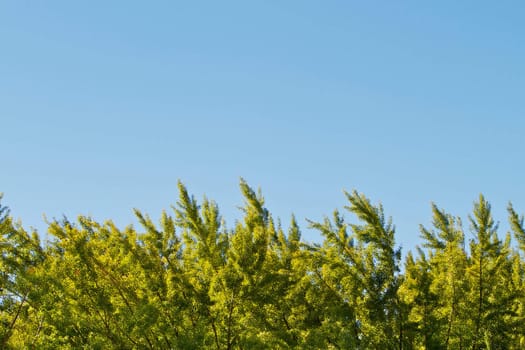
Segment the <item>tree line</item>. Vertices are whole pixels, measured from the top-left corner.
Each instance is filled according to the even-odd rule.
[[[346,193],[348,204],[344,209],[353,215],[355,222],[348,222],[338,210],[322,222],[309,222],[324,237],[321,244],[303,242],[297,221],[293,217],[286,232],[265,207],[263,197],[241,180],[240,188],[245,200],[242,217],[232,228],[225,227],[216,203],[205,198],[199,203],[179,182],[179,199],[171,214],[163,212],[158,224],[142,212],[135,210],[140,226],[121,229],[110,221],[101,223],[82,215],[75,222],[65,218],[48,222],[49,241],[41,242],[38,233],[25,231],[21,223],[13,220],[7,207],[0,205],[0,349],[395,349],[525,349],[525,229],[523,219],[509,204],[508,215],[511,231],[500,237],[488,201],[482,196],[475,202],[467,223],[432,204],[432,227],[420,227],[422,245],[403,258],[395,240],[395,228],[380,204],[375,204],[358,192]]]

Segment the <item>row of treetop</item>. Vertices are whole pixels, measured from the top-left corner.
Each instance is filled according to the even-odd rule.
[[[225,226],[215,202],[205,199],[199,202],[179,182],[179,199],[171,214],[163,212],[158,224],[136,209],[139,225],[120,228],[110,221],[101,223],[83,215],[72,221],[66,218],[48,222],[48,240],[42,243],[37,232],[28,232],[21,223],[13,220],[6,206],[0,206],[0,349],[437,349],[525,349],[525,229],[522,217],[509,205],[508,216],[511,232],[499,234],[487,199],[482,196],[474,203],[472,214],[464,221],[433,205],[431,227],[421,227],[421,246],[403,257],[395,241],[395,228],[382,209],[358,192],[346,193],[348,203],[343,210],[354,215],[351,223],[337,210],[323,221],[309,224],[323,236],[319,243],[303,242],[296,219],[292,218],[288,230],[283,230],[264,205],[263,197],[241,180],[240,188],[245,200],[241,219],[231,227]]]

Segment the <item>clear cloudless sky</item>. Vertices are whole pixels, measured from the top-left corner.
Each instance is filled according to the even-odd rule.
[[[347,204],[342,191],[356,189],[384,205],[386,214],[392,216],[397,229],[397,240],[405,252],[420,242],[418,225],[431,222],[430,202],[465,218],[480,192],[488,198],[504,231],[507,202],[512,201],[519,212],[525,212],[523,137],[525,130],[525,3],[521,1],[79,1],[20,1],[0,1],[0,139],[1,151],[0,190],[14,217],[45,235],[44,213],[48,219],[90,214],[97,220],[113,219],[120,227],[135,222],[131,208],[139,208],[155,218],[177,200],[177,180],[181,179],[199,200],[204,195],[217,201],[229,226],[242,215],[237,207],[243,203],[237,184],[242,176],[255,188],[261,187],[270,211],[287,227],[291,213],[295,213],[307,241],[320,241],[321,236],[307,228],[306,218],[318,220]]]

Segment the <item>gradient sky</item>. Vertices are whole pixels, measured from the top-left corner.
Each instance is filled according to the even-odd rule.
[[[320,241],[319,234],[307,229],[305,218],[317,220],[346,204],[342,190],[358,189],[376,202],[380,200],[397,225],[397,242],[407,250],[420,242],[418,224],[429,224],[431,200],[454,214],[466,216],[480,192],[485,194],[493,206],[497,220],[506,221],[505,207],[510,199],[519,212],[525,212],[525,192],[522,136],[525,131],[525,6],[523,1],[263,1],[0,1],[0,141],[3,156],[0,183],[4,203],[23,224],[45,231],[44,213],[48,218],[88,214],[99,220],[111,218],[120,226],[135,222],[131,208],[141,208],[155,218],[177,200],[176,180],[181,179],[199,200],[204,194],[218,202],[230,227],[241,214],[236,207],[243,203],[237,184],[242,176],[254,187],[262,187],[270,211],[287,225],[291,214],[295,212],[307,241]]]

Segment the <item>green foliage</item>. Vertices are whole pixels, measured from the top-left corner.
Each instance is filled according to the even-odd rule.
[[[158,224],[140,210],[135,210],[139,226],[120,229],[110,221],[100,223],[89,217],[79,216],[75,222],[65,219],[50,221],[48,231],[52,239],[42,245],[36,232],[27,233],[20,223],[13,222],[7,207],[0,205],[0,348],[11,349],[435,349],[523,349],[525,344],[525,230],[522,218],[510,204],[508,208],[511,233],[500,239],[489,202],[481,195],[469,218],[471,238],[467,243],[461,220],[432,204],[432,224],[430,228],[420,227],[422,243],[415,254],[408,252],[401,270],[401,250],[395,244],[395,226],[385,216],[383,208],[358,192],[346,193],[348,204],[345,209],[355,221],[348,220],[337,210],[322,222],[310,222],[310,226],[323,234],[322,245],[303,242],[297,220],[292,216],[287,231],[271,215],[262,196],[241,179],[240,189],[244,199],[242,218],[229,228],[225,226],[216,203],[205,198],[199,202],[179,182],[179,198],[172,215],[162,211]]]

